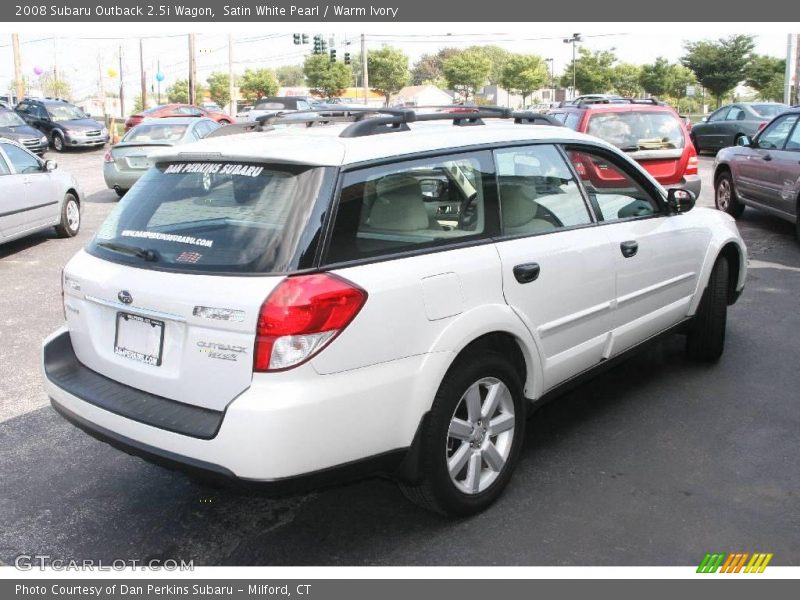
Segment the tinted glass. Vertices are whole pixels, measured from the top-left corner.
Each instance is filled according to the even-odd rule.
[[[184,124],[167,124],[156,123],[152,124],[145,124],[139,125],[130,130],[122,139],[123,142],[173,142],[178,141],[185,135],[188,125]]]
[[[173,270],[186,271],[263,273],[283,273],[312,265],[322,219],[318,211],[328,206],[333,178],[332,168],[244,163],[177,162],[160,164],[148,170],[108,217],[89,246],[90,251],[106,259]],[[124,247],[154,250],[157,256],[157,261],[146,262]]]
[[[490,153],[471,153],[422,160],[354,171],[345,175],[327,259],[331,263],[434,247],[481,237],[486,229],[485,185],[494,185]]]
[[[793,127],[798,119],[798,115],[788,115],[778,119],[767,126],[759,137],[757,144],[760,149],[782,149]]]
[[[556,148],[548,145],[497,150],[495,156],[498,179],[500,207],[504,233],[512,235],[543,233],[565,227],[587,224],[592,221],[580,191],[571,171]]]
[[[754,104],[749,107],[760,117],[770,119],[786,111],[790,106],[783,104]]]
[[[12,127],[16,126],[25,125],[25,121],[16,113],[12,111],[0,111],[0,127]]]
[[[603,221],[612,221],[621,219],[652,216],[660,211],[658,204],[628,171],[630,167],[619,160],[604,154],[585,149],[571,149],[568,154],[585,187],[591,203]]]
[[[602,139],[626,151],[660,150],[683,149],[685,142],[684,136],[678,116],[672,112],[636,111],[626,111],[624,112],[603,112],[592,115],[586,132]]]
[[[2,144],[2,147],[17,173],[30,173],[41,172],[41,163],[36,157],[24,150],[16,146],[9,144]]]

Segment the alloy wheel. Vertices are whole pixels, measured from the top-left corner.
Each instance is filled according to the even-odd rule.
[[[717,194],[716,198],[717,208],[723,211],[727,211],[731,202],[732,190],[730,181],[725,177],[720,179],[717,185]]]

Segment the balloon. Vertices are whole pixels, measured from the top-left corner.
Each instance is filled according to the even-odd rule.
[[[117,77],[118,73],[114,68],[110,68],[107,70],[107,74],[109,78],[113,79]]]
[[[165,77],[165,75],[161,72],[160,71],[156,73],[155,78],[158,82],[160,82],[164,81]]]
[[[33,71],[36,76],[40,76],[44,71],[41,67],[37,66],[35,66],[33,70]]]

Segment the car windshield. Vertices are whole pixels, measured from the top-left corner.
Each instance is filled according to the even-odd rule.
[[[10,111],[4,111],[0,113],[0,127],[12,127],[16,126],[25,125],[24,121],[17,113]]]
[[[276,98],[267,98],[257,102],[254,109],[261,110],[267,109],[268,110],[284,110],[288,109],[290,110],[296,108],[296,102],[288,100],[283,100]]]
[[[784,112],[789,108],[788,105],[780,104],[752,104],[751,108],[759,117],[766,118],[772,118]]]
[[[626,111],[624,112],[604,112],[595,114],[590,118],[587,133],[598,137],[612,144],[625,151],[632,152],[646,150],[682,149],[684,145],[684,135],[677,115],[664,111]]]
[[[145,124],[135,127],[126,134],[122,140],[124,142],[176,142],[183,138],[189,125],[183,124],[159,124]]]
[[[166,162],[150,168],[106,219],[88,248],[90,252],[106,259],[140,266],[186,272],[283,273],[312,265],[322,220],[320,210],[324,211],[333,185],[334,169],[319,167],[233,162]],[[145,263],[130,252],[121,252],[120,248],[132,248],[159,259]]]
[[[63,105],[51,105],[47,107],[47,111],[52,120],[57,122],[64,121],[82,119],[86,118],[85,113],[77,107],[72,105],[65,104]]]

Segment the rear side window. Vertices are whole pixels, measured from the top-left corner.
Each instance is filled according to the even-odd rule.
[[[159,164],[148,171],[127,194],[106,220],[89,246],[89,251],[105,259],[147,267],[183,271],[250,273],[283,273],[312,266],[324,212],[329,202],[334,174],[332,168],[252,163],[172,162]],[[144,260],[142,251],[146,251],[151,260]]]
[[[571,112],[566,115],[564,122],[565,126],[571,128],[569,129],[577,130],[580,124],[581,118],[581,113],[575,112]]]
[[[591,219],[580,190],[569,168],[556,148],[547,144],[527,147],[498,150],[495,154],[497,169],[501,217],[504,234],[517,235],[543,233],[561,228],[589,224]]]
[[[487,214],[484,187],[494,183],[490,153],[482,152],[439,157],[354,171],[345,174],[326,261],[333,263],[394,254],[482,238],[487,230]]]
[[[684,136],[678,116],[670,111],[628,111],[624,112],[605,112],[592,115],[589,121],[586,133],[600,138],[627,152],[631,152],[659,150],[682,150],[685,144]]]

